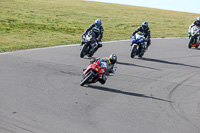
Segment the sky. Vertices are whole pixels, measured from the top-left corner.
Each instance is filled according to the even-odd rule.
[[[185,12],[196,13],[198,13],[200,18],[200,0],[86,0],[89,1],[95,1],[108,3],[112,3],[128,5],[139,6],[153,8],[169,10]]]

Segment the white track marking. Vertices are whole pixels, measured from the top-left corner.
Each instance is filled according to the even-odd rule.
[[[70,45],[64,45],[51,47],[37,48],[32,49],[28,49],[16,51],[1,53],[0,54],[0,55],[4,55],[9,54],[22,52],[27,51],[31,51],[42,50],[49,49],[60,48],[67,47],[80,46],[80,44],[70,44],[72,45],[68,44]],[[118,42],[122,42],[131,41],[131,39],[127,40],[122,40],[112,41],[103,42],[101,43],[106,44]],[[184,38],[188,38],[186,37],[175,37],[173,38],[151,38],[154,39],[175,39]]]

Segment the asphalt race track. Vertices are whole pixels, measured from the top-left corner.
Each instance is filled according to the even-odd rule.
[[[109,54],[114,53],[118,56],[118,66],[115,76],[109,77],[105,85],[99,83],[88,85],[81,87],[80,84],[82,69],[86,68],[89,63],[90,58],[80,58],[80,47],[79,45],[29,50],[0,54],[0,133],[200,133],[200,49],[188,49],[188,38],[170,38],[168,39],[152,39],[152,45],[141,60],[138,56],[134,59],[130,58],[130,41],[124,41],[104,43],[102,48],[95,53],[93,57],[102,57],[109,56]]]

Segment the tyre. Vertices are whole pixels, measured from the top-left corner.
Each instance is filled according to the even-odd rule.
[[[87,53],[86,49],[87,51],[87,47],[84,43],[81,50],[80,57],[83,58]]]
[[[191,48],[193,44],[194,40],[194,38],[190,38],[189,45],[188,43],[188,48]]]
[[[88,57],[92,57],[94,54],[94,52],[93,52],[89,54]]]
[[[141,51],[139,54],[138,57],[142,58],[144,54],[144,48],[141,48],[140,52]]]
[[[133,47],[132,45],[131,54],[131,58],[134,58],[137,52],[137,46],[135,44]]]
[[[92,46],[91,49],[88,51],[90,51],[88,57],[92,57],[94,55],[95,51],[95,50]]]
[[[106,80],[100,79],[99,78],[99,82],[102,84],[105,84],[106,82]]]
[[[144,54],[142,51],[138,56],[138,57],[142,58]]]
[[[82,86],[90,80],[93,76],[94,75],[90,72],[89,71],[85,78],[81,81],[80,85]]]

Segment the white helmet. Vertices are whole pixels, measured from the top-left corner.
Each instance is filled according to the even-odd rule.
[[[197,17],[197,21],[200,22],[200,17]]]

